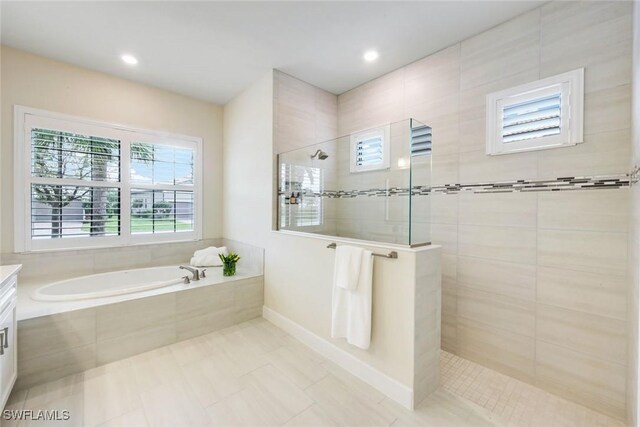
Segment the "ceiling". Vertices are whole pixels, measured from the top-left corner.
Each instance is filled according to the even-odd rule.
[[[269,70],[275,68],[336,94],[342,93],[365,82],[489,28],[542,4],[538,1],[412,1],[374,2],[365,1],[289,2],[201,2],[179,1],[128,2],[114,1],[92,2],[57,2],[1,1],[1,43],[16,48],[219,104],[225,103]],[[380,54],[379,59],[371,64],[363,61],[363,52],[375,48]],[[138,66],[128,66],[119,59],[124,52],[132,54],[140,60]]]

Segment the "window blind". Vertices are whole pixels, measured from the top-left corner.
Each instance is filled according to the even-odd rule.
[[[283,196],[280,205],[281,209],[280,216],[280,221],[281,227],[295,227],[314,226],[321,225],[323,221],[322,199],[319,194],[322,190],[322,169],[311,167],[281,163],[280,175],[281,189]],[[287,203],[292,193],[296,196],[301,195],[296,204]]]
[[[502,124],[502,141],[506,143],[560,134],[561,130],[561,93],[557,93],[552,95],[529,100],[521,103],[508,105],[503,107]]]
[[[356,149],[356,166],[370,166],[383,164],[383,138],[379,136],[368,138],[357,141],[355,149]]]
[[[131,234],[152,234],[166,232],[194,231],[194,199],[192,191],[157,190],[147,189],[131,189]]]
[[[426,125],[422,125],[411,129],[411,157],[420,156],[431,154],[432,146],[432,128]]]
[[[120,234],[120,192],[118,188],[81,186],[42,184],[31,184],[31,238],[38,239],[65,238],[87,236],[112,236]]]
[[[76,179],[92,181],[108,181],[117,182],[120,178],[120,141],[113,139],[78,134],[48,129],[31,129],[31,168],[32,176],[45,178]]]
[[[121,149],[120,140],[42,128],[33,128],[30,133],[31,141],[31,175],[36,182],[31,183],[30,200],[31,210],[30,214],[31,234],[32,239],[44,239],[89,236],[107,236],[120,235],[120,189],[115,187],[120,180],[120,155]],[[86,185],[76,185],[76,181],[87,181]]]

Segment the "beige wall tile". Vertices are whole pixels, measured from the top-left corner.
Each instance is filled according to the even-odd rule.
[[[618,418],[624,418],[625,398],[625,379],[626,371],[625,366],[592,358],[580,353],[552,344],[536,341],[536,385],[569,398],[596,410],[606,413]]]
[[[538,68],[540,10],[534,10],[484,32],[461,43],[461,88],[465,89],[488,83],[530,69]]]
[[[460,225],[458,228],[458,254],[462,256],[466,256],[533,265],[536,261],[536,233],[534,229],[519,228],[513,227],[500,227],[478,226]]]
[[[175,321],[176,293],[167,294],[127,301],[121,303],[104,305],[96,308],[96,341],[103,341],[136,333],[141,333],[148,329],[164,325],[171,324]]]
[[[585,80],[585,88],[586,92],[630,83],[631,77],[630,73],[631,33],[631,4],[627,2],[590,2],[586,3],[554,2],[542,7],[541,24],[541,78],[581,67],[586,67]]]
[[[537,271],[537,301],[542,303],[600,315],[621,320],[626,319],[626,296],[627,284],[626,277],[608,274],[603,274],[538,266]]]
[[[459,162],[457,154],[446,154],[442,155],[432,155],[432,164],[431,181],[433,185],[441,185],[455,183],[459,182],[458,172],[459,170]]]
[[[535,347],[533,338],[484,326],[472,320],[464,319],[459,319],[457,329],[457,354],[463,357],[528,382],[533,382],[535,377]]]
[[[459,256],[458,258],[457,279],[458,283],[466,287],[475,289],[528,300],[535,300],[536,286],[536,267],[532,265],[519,264],[488,260],[484,259]]]
[[[184,320],[209,314],[213,312],[229,309],[233,309],[235,298],[234,282],[227,282],[201,288],[196,288],[186,291],[180,292],[176,294],[176,321],[179,322]]]
[[[590,356],[621,364],[626,364],[626,322],[621,320],[607,318],[605,317],[542,304],[538,304],[536,310],[536,339],[572,349],[586,354]]]
[[[461,193],[459,197],[459,224],[467,225],[499,226],[536,228],[536,217],[537,193],[525,193],[517,192],[503,194],[497,193],[476,194],[472,193]]]
[[[458,239],[458,229],[457,225],[439,224],[431,224],[430,229],[430,233],[431,243],[434,244],[441,245],[443,254],[456,254],[458,246],[457,237]]]
[[[627,233],[612,233],[581,231],[557,230],[538,230],[538,246],[537,253],[538,265],[550,267],[564,268],[574,270],[609,273],[619,275],[625,275],[627,263]]]
[[[25,320],[18,322],[18,357],[19,363],[34,358],[38,358],[50,353],[55,353],[67,349],[89,345],[95,343],[96,327],[95,309],[86,309]]]
[[[16,390],[20,390],[51,381],[76,373],[89,369],[96,366],[96,344],[90,344],[63,350],[24,360],[20,360],[18,364],[18,376],[15,386]]]
[[[481,323],[490,327],[507,331],[534,338],[535,332],[535,302],[472,289],[459,284],[457,298],[457,310],[458,318],[463,318],[469,321]]]
[[[518,153],[514,154],[495,156],[491,156],[487,155],[484,148],[481,150],[464,152],[460,153],[460,183],[464,184],[468,184],[488,182],[514,181],[520,179],[537,179],[537,152]]]
[[[630,128],[631,118],[631,85],[623,85],[610,89],[606,89],[585,94],[584,107],[584,131],[585,135],[610,131],[626,129]]]
[[[560,177],[591,176],[627,173],[631,149],[630,142],[631,138],[630,129],[624,129],[607,132],[585,135],[583,143],[573,146],[538,151],[538,171],[540,179],[550,179]]]
[[[559,229],[616,232],[624,232],[628,231],[629,207],[629,193],[627,188],[620,189],[585,191],[551,192],[540,193],[538,197],[538,227],[545,229]]]
[[[97,346],[96,355],[97,365],[101,365],[112,362],[132,356],[176,342],[176,325],[172,323],[166,325],[147,329],[115,338],[104,339],[97,342]]]
[[[433,223],[444,224],[457,224],[458,220],[458,206],[459,194],[440,194],[434,193],[428,197],[430,204],[430,219]],[[419,199],[422,199],[419,197],[415,197],[412,201]]]

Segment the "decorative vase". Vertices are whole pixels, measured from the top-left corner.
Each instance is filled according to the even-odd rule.
[[[223,276],[227,277],[234,276],[236,273],[236,267],[237,261],[232,261],[234,262],[223,262]]]

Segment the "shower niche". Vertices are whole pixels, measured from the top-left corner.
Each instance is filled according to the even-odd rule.
[[[431,127],[414,119],[409,119],[368,129],[302,148],[282,153],[278,157],[278,229],[413,246],[429,244],[430,240],[429,226],[430,204],[432,131]]]

